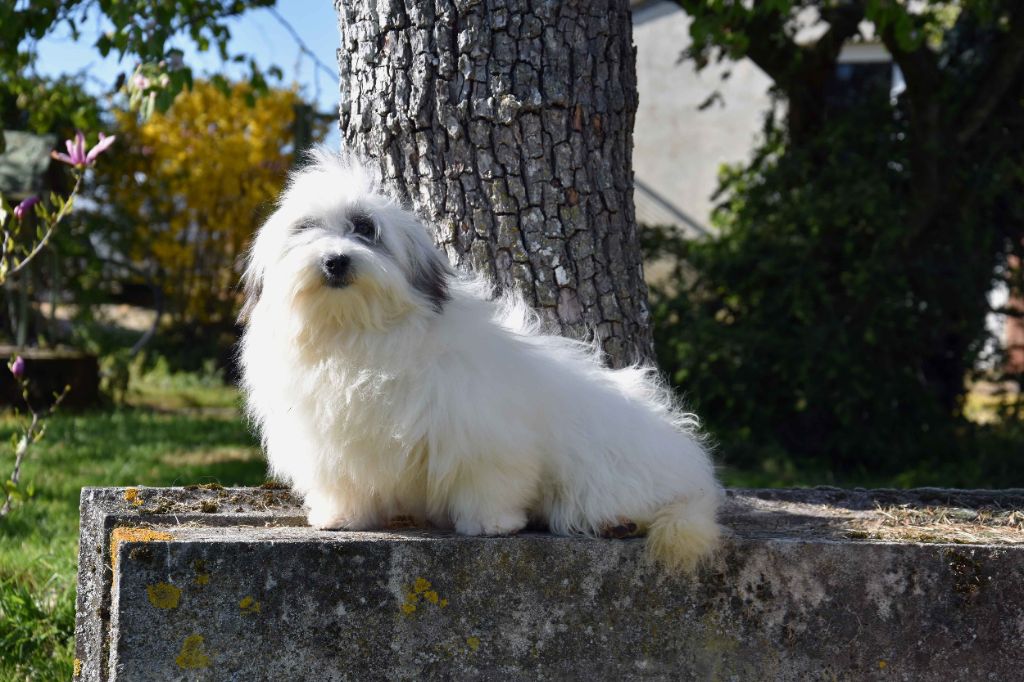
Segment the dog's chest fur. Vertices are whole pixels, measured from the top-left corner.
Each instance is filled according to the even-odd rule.
[[[421,395],[422,383],[415,369],[376,362],[365,353],[355,357],[345,348],[324,357],[306,371],[297,373],[294,384],[297,418],[305,419],[312,428],[332,434],[332,441],[347,458],[392,459],[394,465],[405,462],[425,437],[427,404]]]

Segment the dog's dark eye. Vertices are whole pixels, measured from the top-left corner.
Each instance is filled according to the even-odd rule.
[[[350,218],[353,228],[353,233],[368,240],[375,240],[377,235],[376,226],[372,218],[366,215],[358,214]]]

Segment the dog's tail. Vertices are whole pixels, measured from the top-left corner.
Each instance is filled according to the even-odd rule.
[[[671,572],[692,573],[702,561],[709,557],[717,547],[723,531],[717,522],[716,517],[721,498],[721,491],[716,489],[692,494],[668,504],[658,510],[648,528],[646,546],[650,557]]]

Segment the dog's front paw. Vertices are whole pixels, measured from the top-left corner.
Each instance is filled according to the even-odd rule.
[[[505,536],[514,534],[525,528],[527,521],[526,514],[521,513],[504,514],[484,519],[464,518],[458,519],[455,524],[455,529],[458,534],[473,536],[483,535],[488,536]]]
[[[330,509],[323,509],[311,508],[306,518],[310,526],[320,530],[341,530],[360,531],[371,530],[379,527],[378,520],[370,515],[363,517],[352,517]]]
[[[310,526],[319,530],[335,530],[350,529],[350,524],[349,519],[344,516],[332,512],[327,510],[319,510],[313,509],[307,514],[307,519]]]

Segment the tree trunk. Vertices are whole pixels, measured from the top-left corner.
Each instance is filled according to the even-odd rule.
[[[384,174],[439,231],[434,236],[455,264],[486,273],[500,288],[517,287],[557,331],[580,339],[595,330],[613,367],[654,358],[632,191],[632,130],[638,97],[628,0],[336,0],[342,37],[339,59],[341,87],[341,129],[346,148],[379,163]]]

